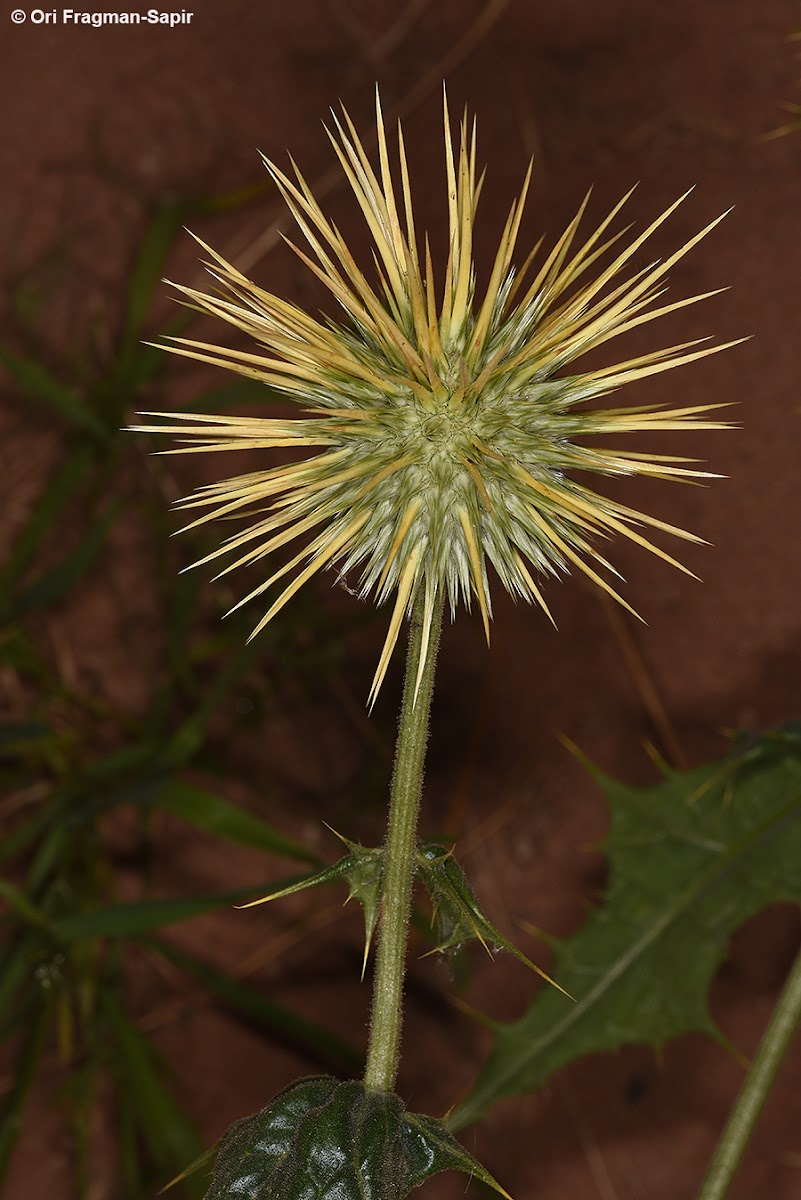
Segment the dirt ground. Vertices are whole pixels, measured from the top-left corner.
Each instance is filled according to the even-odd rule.
[[[591,184],[598,218],[638,179],[629,215],[641,227],[691,184],[696,190],[654,240],[653,254],[665,255],[725,208],[734,211],[671,275],[672,295],[730,287],[703,307],[671,317],[670,338],[752,336],[734,350],[641,385],[639,401],[735,402],[736,431],[677,437],[664,450],[702,455],[723,478],[704,488],[625,483],[620,496],[710,540],[684,555],[702,586],[627,544],[614,547],[629,599],[649,624],[635,625],[575,579],[548,587],[559,630],[499,593],[489,653],[478,621],[461,615],[444,638],[432,734],[425,828],[460,830],[460,857],[496,923],[513,931],[523,919],[559,936],[578,928],[604,877],[596,847],[607,818],[594,786],[556,738],[565,733],[602,767],[634,783],[653,780],[645,739],[678,765],[721,754],[724,729],[759,728],[799,716],[801,559],[798,555],[801,266],[801,136],[764,140],[801,87],[801,65],[786,38],[801,22],[796,0],[647,3],[637,0],[566,0],[550,5],[514,0],[261,0],[197,0],[191,22],[171,29],[50,25],[12,21],[9,0],[0,15],[0,238],[5,281],[36,277],[53,347],[80,346],[112,327],[148,200],[237,190],[261,182],[258,149],[280,161],[288,148],[311,180],[320,179],[335,221],[357,230],[347,195],[329,173],[333,158],[320,121],[342,99],[362,130],[370,127],[374,81],[379,80],[385,109],[402,113],[416,181],[418,223],[440,236],[446,207],[441,164],[441,80],[446,77],[453,110],[477,113],[480,159],[488,164],[477,256],[484,263],[532,154],[537,171],[522,242],[562,230]],[[563,1071],[541,1094],[500,1104],[466,1142],[518,1200],[690,1200],[742,1076],[742,1066],[713,1042],[691,1035],[669,1046],[661,1059],[637,1046]],[[270,820],[323,846],[322,818],[365,841],[379,836],[380,814],[348,793],[365,755],[390,753],[399,678],[394,672],[369,723],[361,710],[382,633],[379,622],[347,645],[344,690],[312,705],[299,700],[241,748],[242,785],[270,778]],[[211,945],[228,965],[248,960],[269,993],[364,1043],[369,994],[358,982],[359,917],[327,897],[278,917],[228,912],[185,928],[186,944]],[[206,1002],[177,1004],[147,993],[155,1038],[177,1073],[177,1089],[209,1140],[315,1064],[244,1029]],[[134,714],[145,700],[159,637],[148,626],[148,586],[133,537],[119,545],[80,612],[64,613],[62,633],[74,673],[88,672]],[[440,1114],[464,1093],[489,1048],[485,1035],[447,1005],[448,975],[429,959],[413,964],[400,1090],[412,1108]],[[798,912],[776,908],[738,933],[711,996],[715,1016],[742,1054],[752,1054],[799,940]],[[801,1043],[795,1043],[731,1192],[732,1200],[801,1197]],[[281,211],[272,192],[241,210],[198,219],[195,230],[270,289],[305,303],[314,294],[302,269],[270,232]],[[44,1088],[36,1095],[8,1186],[9,1200],[43,1200],[68,1188],[64,1136]],[[22,519],[54,454],[52,433],[14,404],[0,446],[8,538]],[[219,889],[252,878],[256,856],[227,856],[197,835],[178,843],[167,832],[154,886]],[[533,981],[517,963],[476,959],[468,1001],[499,1019],[512,1019],[531,1001]],[[195,248],[186,237],[169,264],[173,279],[196,279]],[[442,1175],[425,1186],[432,1198],[461,1195],[464,1179]],[[95,1181],[95,1200],[112,1196],[111,1162]],[[342,611],[359,602],[321,588],[320,599]],[[296,914],[312,915],[294,939]]]

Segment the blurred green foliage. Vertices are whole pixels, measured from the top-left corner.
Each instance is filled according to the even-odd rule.
[[[178,922],[254,896],[265,885],[210,895],[124,899],[118,895],[119,864],[104,835],[104,825],[118,809],[133,813],[143,847],[149,846],[155,813],[167,813],[218,840],[236,842],[307,865],[318,865],[317,856],[258,816],[187,780],[186,768],[221,769],[210,724],[245,683],[263,706],[270,702],[269,685],[255,668],[270,638],[248,648],[249,617],[221,624],[202,602],[203,573],[180,574],[162,487],[162,459],[140,469],[151,446],[121,429],[138,407],[171,407],[162,397],[166,354],[144,342],[151,302],[169,252],[183,223],[203,206],[167,203],[153,209],[129,276],[124,311],[111,351],[99,361],[92,351],[51,368],[52,355],[32,337],[27,353],[0,346],[13,398],[60,429],[59,455],[0,569],[0,669],[15,679],[25,708],[0,720],[0,901],[0,1041],[6,1045],[7,1087],[0,1097],[0,1191],[20,1132],[27,1102],[38,1077],[57,1063],[66,1082],[55,1100],[70,1126],[75,1196],[89,1196],[93,1168],[92,1115],[111,1082],[122,1198],[144,1200],[202,1152],[201,1136],[177,1099],[168,1067],[139,1023],[129,999],[131,974],[145,959],[162,958],[251,1025],[302,1049],[313,1063],[349,1073],[359,1068],[360,1056],[333,1033],[270,1001],[255,985],[232,978],[205,959],[178,949],[163,931]],[[93,584],[116,524],[133,511],[149,523],[160,586],[166,652],[143,718],[136,720],[107,701],[65,682],[41,633],[46,616]],[[294,675],[304,669],[298,631],[309,626],[309,611],[301,605],[269,637],[281,637],[283,668]],[[245,382],[219,388],[193,402],[199,407],[270,401],[266,388]],[[192,1175],[180,1184],[190,1198],[203,1195],[202,1180]],[[316,646],[334,641],[321,613]],[[169,331],[184,327],[193,316],[182,312]]]

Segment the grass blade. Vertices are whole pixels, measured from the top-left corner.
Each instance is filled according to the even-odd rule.
[[[106,432],[102,425],[71,388],[65,385],[42,364],[15,354],[4,348],[0,348],[0,358],[16,382],[28,396],[37,401],[52,413],[56,413],[69,427],[81,432],[102,438]]]
[[[33,927],[48,933],[52,931],[51,925],[43,913],[38,910],[21,890],[8,880],[0,879],[0,898],[4,899],[17,916]]]
[[[12,589],[21,577],[38,546],[65,507],[69,499],[80,483],[92,458],[91,452],[86,446],[71,455],[56,473],[35,504],[25,526],[17,538],[0,579],[0,593]]]
[[[163,810],[177,816],[214,837],[249,845],[262,850],[316,866],[321,861],[316,854],[254,815],[205,790],[175,778],[168,778],[155,793],[153,804]]]
[[[185,205],[174,202],[167,202],[157,206],[139,248],[129,281],[126,311],[124,320],[120,356],[120,372],[124,374],[137,350],[137,346],[154,292],[162,276],[166,259],[184,219]]]
[[[233,651],[215,679],[203,690],[203,699],[196,709],[170,737],[163,748],[162,761],[165,767],[176,767],[185,765],[195,756],[205,741],[207,726],[223,698],[238,682],[246,672],[253,658],[253,647],[243,643]]]
[[[172,1178],[203,1153],[203,1146],[195,1125],[162,1081],[159,1057],[151,1044],[134,1026],[114,997],[107,993],[103,997],[103,1006],[113,1037],[112,1069],[118,1081],[119,1093],[125,1105],[131,1110],[148,1156],[159,1174],[165,1181]],[[202,1200],[206,1185],[202,1179],[190,1176],[183,1181],[183,1187],[192,1200]]]
[[[0,1109],[0,1187],[4,1179],[21,1128],[23,1109],[45,1047],[50,1017],[50,1005],[41,1002],[29,1021],[27,1030],[15,1068],[11,1090]]]
[[[147,944],[172,962],[194,975],[232,1011],[271,1035],[294,1045],[318,1064],[322,1064],[344,1073],[360,1072],[364,1066],[363,1056],[335,1033],[266,998],[252,985],[233,979],[204,960],[154,938]]]
[[[0,724],[0,758],[7,759],[27,754],[34,750],[47,747],[53,742],[56,736],[51,728],[43,722],[37,721],[12,721]]]
[[[17,618],[35,609],[55,603],[70,591],[93,564],[101,550],[121,506],[121,500],[117,500],[95,521],[82,541],[53,568],[37,579],[12,601],[3,618],[7,620]]]
[[[16,938],[13,945],[0,961],[0,1019],[4,1027],[14,1020],[14,1015],[21,1002],[20,997],[26,994],[26,985],[31,982],[32,972],[37,950],[41,951],[41,940],[28,929],[22,936]]]
[[[53,933],[67,943],[93,938],[127,938],[140,936],[158,928],[188,920],[226,906],[236,904],[248,899],[263,889],[264,883],[247,888],[200,897],[154,898],[109,905],[92,911],[75,913],[61,919],[54,924]]]

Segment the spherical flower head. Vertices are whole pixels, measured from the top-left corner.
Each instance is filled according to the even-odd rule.
[[[702,539],[603,496],[572,477],[572,471],[681,478],[704,475],[688,459],[581,443],[583,438],[645,431],[721,427],[707,415],[715,406],[598,409],[587,404],[623,385],[725,348],[691,342],[660,349],[609,367],[581,372],[572,366],[581,355],[626,332],[715,292],[658,305],[669,269],[718,223],[719,217],[668,258],[632,272],[629,264],[682,198],[621,250],[609,230],[627,195],[581,244],[576,236],[587,200],[547,256],[533,250],[518,273],[512,264],[532,169],[509,213],[483,295],[477,295],[472,248],[474,222],[483,179],[477,179],[475,127],[461,121],[459,152],[455,155],[446,101],[444,125],[450,246],[443,276],[436,280],[427,238],[417,241],[406,152],[399,125],[394,176],[380,104],[377,97],[377,168],[372,163],[346,111],[328,135],[374,241],[374,269],[363,274],[335,225],[326,218],[294,162],[293,178],[264,160],[306,242],[306,250],[288,243],[335,298],[343,312],[339,321],[319,320],[256,285],[206,246],[219,289],[214,295],[179,287],[192,305],[250,334],[260,348],[254,354],[175,337],[169,349],[265,382],[292,397],[304,411],[295,419],[158,413],[168,424],[135,428],[181,435],[181,452],[301,447],[306,458],[237,476],[197,490],[181,504],[205,510],[188,528],[218,517],[243,516],[250,522],[206,559],[234,555],[222,573],[259,561],[295,540],[301,547],[242,600],[243,604],[285,581],[253,632],[258,633],[304,583],[327,566],[358,575],[360,595],[395,604],[369,699],[376,699],[404,618],[418,602],[428,631],[438,605],[477,601],[488,637],[491,607],[488,565],[511,594],[535,601],[551,617],[536,578],[576,568],[629,609],[596,567],[616,572],[597,550],[596,540],[620,533],[682,570],[686,568],[636,530],[649,527],[697,542]]]

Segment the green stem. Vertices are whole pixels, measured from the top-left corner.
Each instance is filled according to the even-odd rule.
[[[794,1032],[801,1021],[801,952],[793,965],[718,1146],[697,1200],[722,1200],[727,1191]]]
[[[420,595],[415,604],[410,629],[403,697],[393,774],[387,834],[385,843],[381,918],[374,981],[371,1026],[364,1082],[368,1091],[392,1091],[397,1073],[403,1010],[403,991],[407,935],[417,842],[416,836],[430,708],[442,614],[441,605],[435,607],[426,649],[425,640],[424,597]],[[425,657],[416,698],[415,690],[422,653]]]

